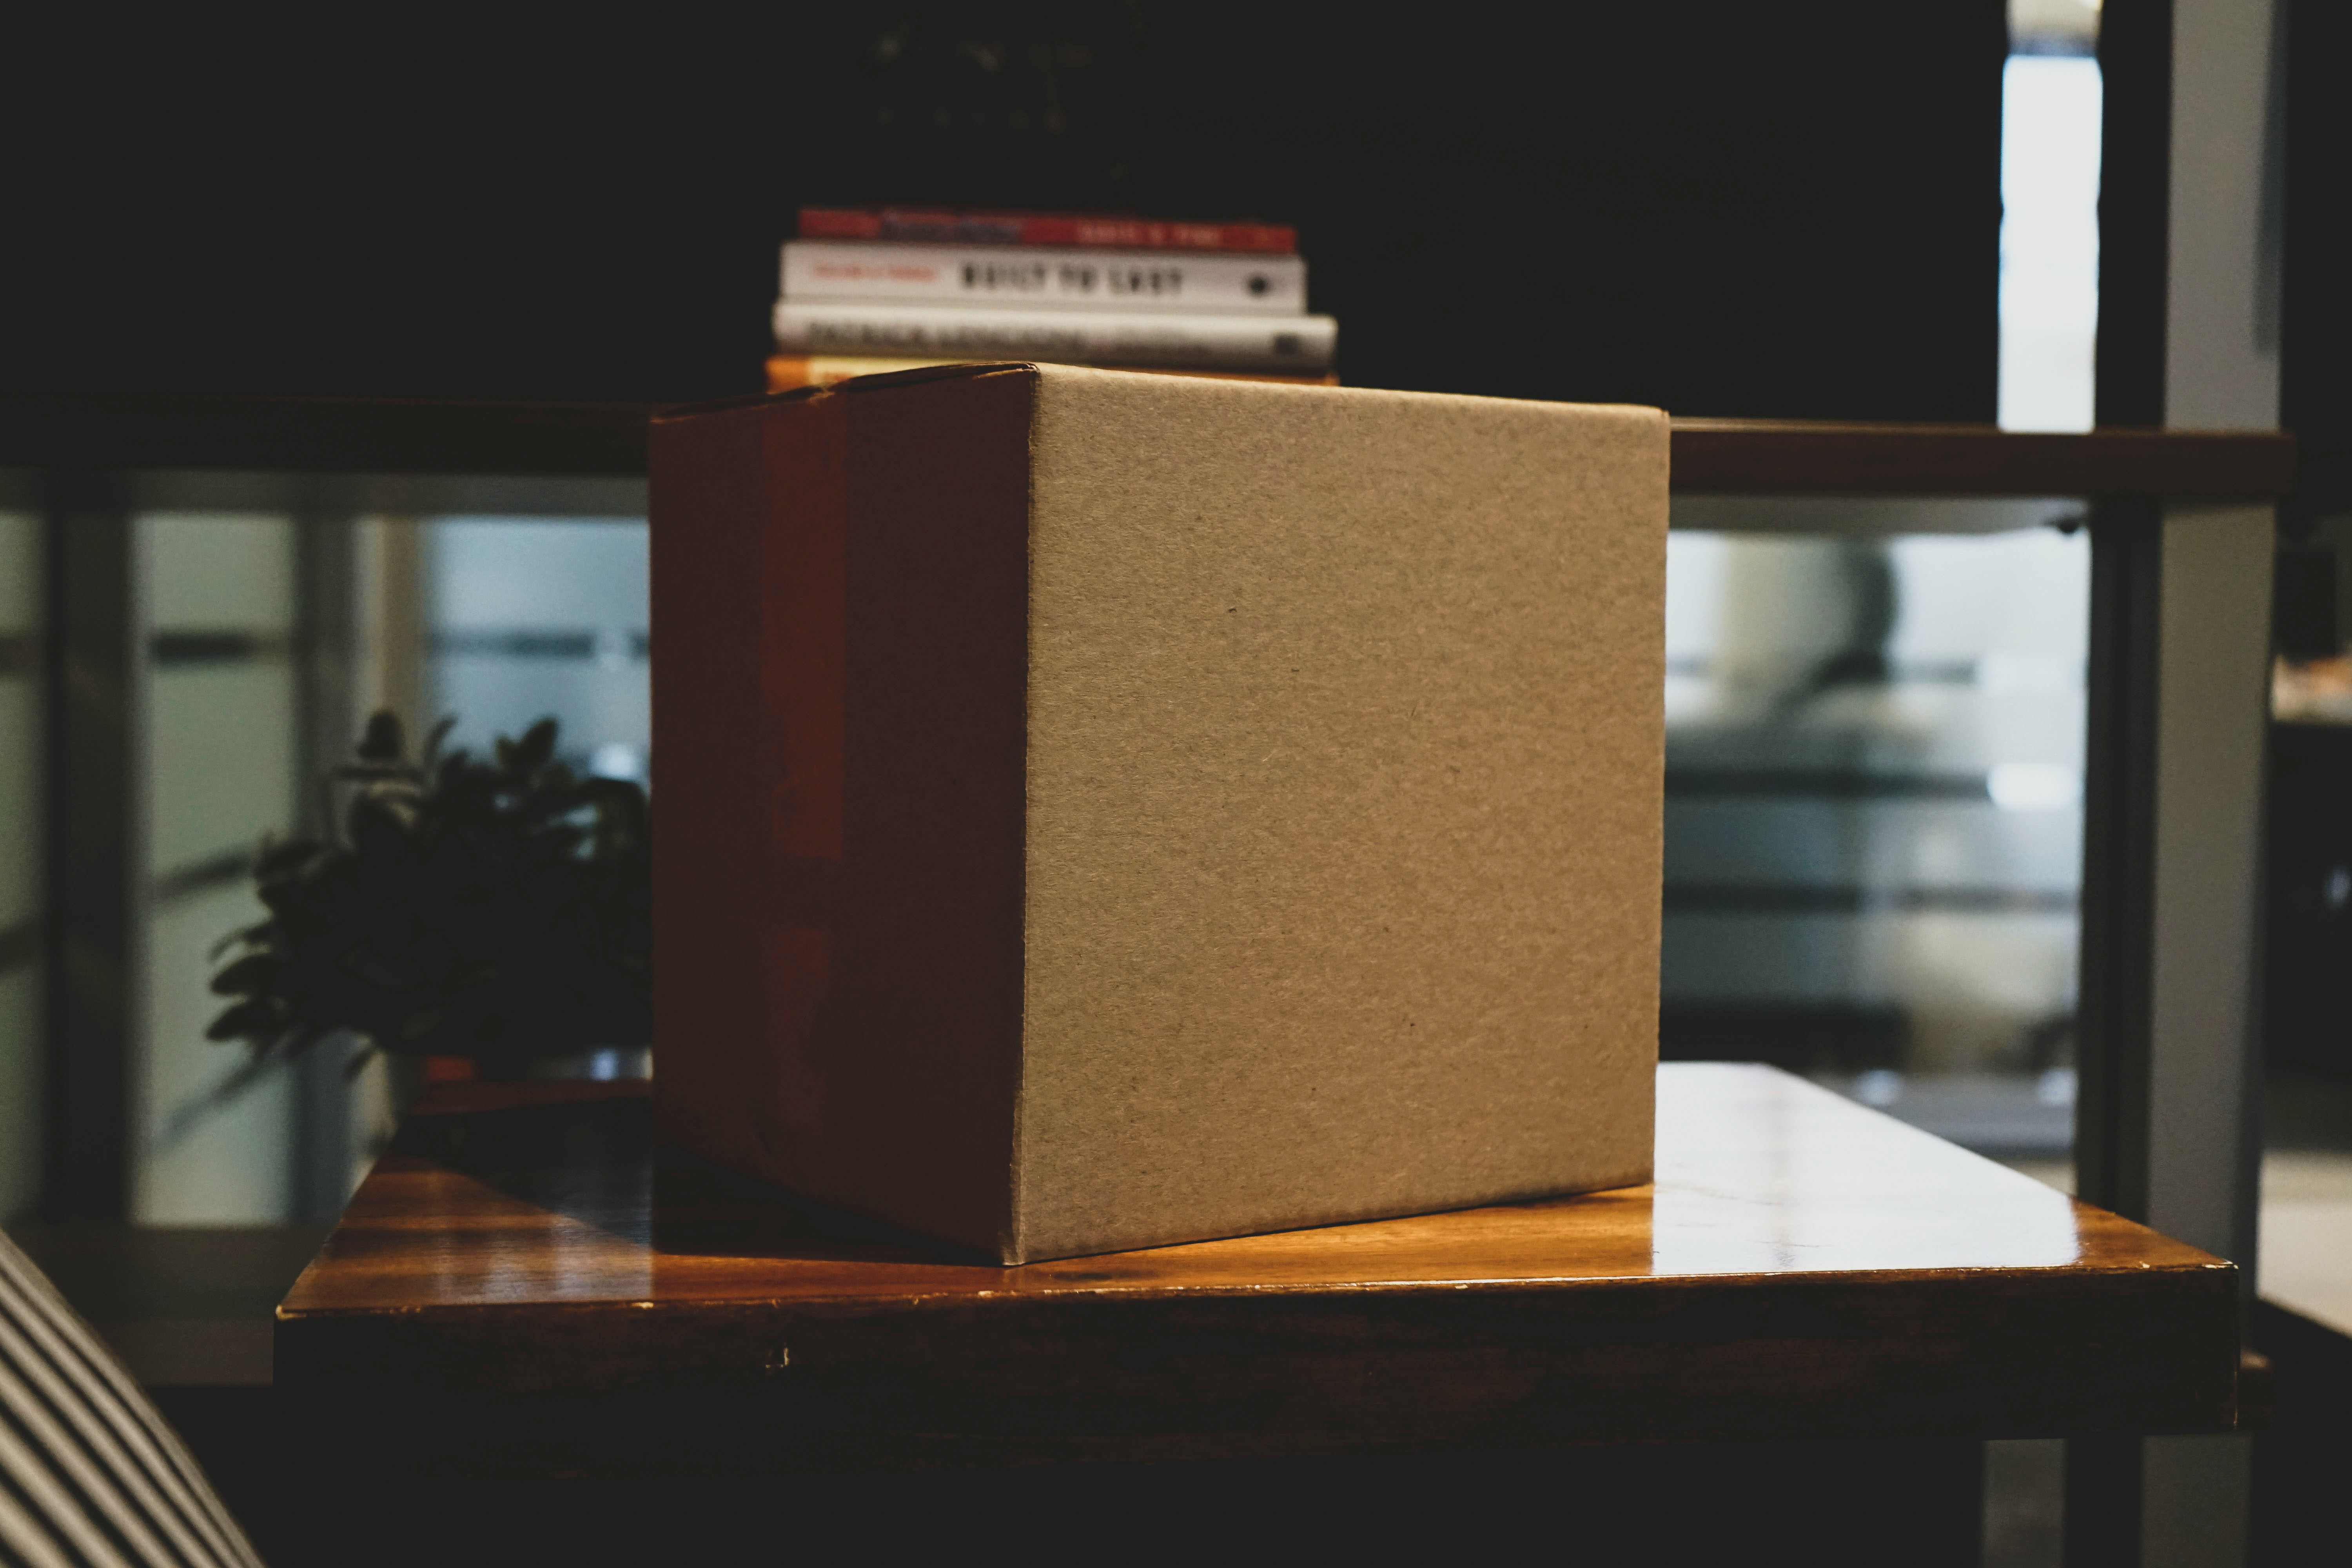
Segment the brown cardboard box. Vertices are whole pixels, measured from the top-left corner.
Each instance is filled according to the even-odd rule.
[[[665,1135],[723,1164],[1008,1263],[1641,1183],[1650,1172],[1659,931],[1666,421],[1655,411],[1009,365],[924,371],[663,417],[653,433],[657,1103]]]

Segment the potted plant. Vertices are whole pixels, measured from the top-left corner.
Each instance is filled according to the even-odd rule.
[[[398,719],[381,711],[370,721],[353,763],[332,771],[329,801],[348,791],[341,837],[267,845],[254,866],[257,893],[269,917],[223,942],[236,954],[214,978],[213,990],[234,1000],[207,1030],[214,1040],[243,1040],[253,1052],[242,1079],[346,1029],[378,1051],[407,1058],[463,1058],[483,1078],[522,1078],[545,1059],[650,1043],[650,852],[647,797],[635,783],[576,775],[555,759],[556,722],[543,720],[516,742],[500,737],[489,760],[440,750],[449,721],[433,731],[418,761],[409,761]]]

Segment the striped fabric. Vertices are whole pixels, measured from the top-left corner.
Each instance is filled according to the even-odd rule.
[[[259,1568],[259,1560],[180,1440],[123,1369],[24,1254],[0,1234],[0,1562],[32,1568]]]

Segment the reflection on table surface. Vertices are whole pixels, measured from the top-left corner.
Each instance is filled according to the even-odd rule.
[[[1496,1207],[1228,1239],[1010,1268],[972,1262],[654,1151],[647,1100],[620,1086],[595,1086],[593,1100],[420,1113],[362,1188],[332,1240],[287,1299],[288,1312],[545,1302],[925,1298],[1117,1292],[1313,1290],[1441,1284],[1495,1287],[1707,1277],[2064,1269],[2079,1273],[2221,1268],[2211,1258],[1787,1074],[1750,1066],[1691,1062],[1660,1068],[1655,1184]]]

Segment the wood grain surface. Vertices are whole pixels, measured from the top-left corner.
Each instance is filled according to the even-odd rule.
[[[1775,1070],[1713,1063],[1662,1067],[1656,1184],[1575,1198],[1003,1268],[946,1255],[654,1152],[645,1101],[624,1097],[474,1110],[459,1096],[415,1113],[278,1312],[278,1386],[316,1415],[398,1436],[405,1462],[562,1470],[1211,1458],[1538,1444],[2221,1430],[2231,1426],[2238,1344],[2233,1268]]]

